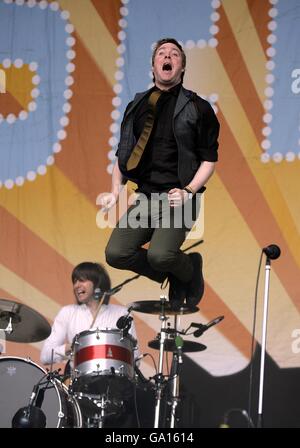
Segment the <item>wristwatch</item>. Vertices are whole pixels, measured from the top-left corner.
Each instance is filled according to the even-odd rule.
[[[188,199],[192,199],[193,197],[193,193],[188,187],[184,187],[183,190],[185,190],[188,194]]]

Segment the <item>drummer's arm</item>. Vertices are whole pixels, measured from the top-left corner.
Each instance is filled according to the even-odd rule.
[[[68,320],[67,311],[65,308],[62,308],[56,317],[53,324],[50,336],[45,341],[41,352],[40,359],[43,364],[51,364],[51,362],[60,362],[66,359],[66,344],[65,344],[67,333],[67,324]],[[53,361],[52,358],[52,352],[53,354]]]
[[[72,351],[72,344],[70,343],[66,343],[65,346],[65,356],[70,356]]]

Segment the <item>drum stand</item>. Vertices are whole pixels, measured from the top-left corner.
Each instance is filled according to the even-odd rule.
[[[105,399],[104,394],[101,399],[101,403],[99,407],[101,409],[100,414],[95,413],[93,417],[92,418],[88,417],[87,420],[87,427],[90,428],[95,427],[95,426],[90,424],[90,420],[93,420],[97,422],[97,428],[103,428],[105,416],[105,407],[106,409],[107,402]]]
[[[159,359],[158,372],[156,376],[156,398],[155,411],[154,428],[159,428],[160,412],[162,396],[164,385],[163,371],[164,349],[166,337],[166,324],[167,318],[164,311],[164,304],[166,303],[166,299],[163,295],[161,298],[160,296],[161,308],[161,313],[159,318],[161,322],[160,340],[159,351]]]
[[[161,321],[161,329],[159,335],[159,359],[158,372],[156,376],[156,396],[155,411],[154,428],[159,428],[162,397],[164,388],[166,383],[164,379],[163,370],[163,364],[165,348],[165,343],[167,340],[167,333],[173,333],[174,337],[174,346],[175,344],[177,349],[173,351],[173,356],[169,382],[171,386],[171,399],[168,403],[171,407],[170,424],[170,428],[175,428],[176,410],[179,400],[179,366],[182,362],[181,355],[179,355],[183,342],[181,338],[181,347],[177,346],[175,340],[178,336],[177,327],[177,316],[175,313],[174,325],[174,329],[167,329],[166,324],[167,318],[164,309],[164,304],[166,303],[166,299],[163,295],[160,299],[161,305],[161,313],[159,318]]]
[[[180,400],[179,393],[179,366],[182,362],[181,355],[179,357],[178,348],[176,344],[177,349],[173,353],[172,365],[170,374],[171,376],[171,403],[170,401],[171,409],[170,424],[170,428],[175,428],[176,414],[176,409],[178,404]],[[178,337],[177,330],[177,315],[175,315],[174,322],[174,328],[175,332],[174,333],[176,339]]]

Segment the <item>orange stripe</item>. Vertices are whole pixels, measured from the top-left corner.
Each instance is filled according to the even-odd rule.
[[[222,10],[218,24],[220,30],[218,37],[219,45],[217,46],[217,50],[238,97],[247,115],[256,135],[261,136],[263,108],[252,80],[249,74],[245,63],[227,18],[224,10],[221,6]]]
[[[49,246],[12,216],[4,209],[0,206],[0,221],[5,232],[1,232],[0,237],[0,262],[9,269],[51,298],[62,305],[74,302],[71,283],[71,274],[73,266],[57,253]],[[139,337],[140,350],[147,352],[152,352],[146,344],[155,337],[154,331],[144,322],[135,316],[135,320]],[[3,297],[14,300],[15,298],[9,297],[5,290],[6,289],[2,289]],[[115,298],[112,303],[121,304]],[[22,301],[22,297],[17,297],[16,301]],[[5,287],[4,283],[1,288]]]
[[[29,344],[10,342],[6,342],[6,353],[2,355],[5,356],[15,356],[23,358],[29,358],[34,362],[38,364],[43,368],[40,363],[40,351],[34,347]],[[31,390],[30,392],[29,390],[29,396],[30,394]],[[1,356],[0,360],[3,357]]]
[[[11,294],[5,290],[0,288],[0,299],[8,300],[13,302],[22,303],[26,306],[28,306],[23,300]],[[52,320],[43,316],[48,322],[51,327],[52,324]],[[37,310],[34,311],[38,312]],[[0,311],[1,313],[1,308]]]
[[[248,358],[250,357],[251,341],[251,335],[248,330],[235,315],[230,309],[215,292],[210,285],[206,284],[205,287],[205,296],[200,306],[201,308],[201,313],[205,315],[210,321],[218,316],[224,315],[224,320],[216,327],[220,333],[224,335],[244,356]]]
[[[262,194],[260,189],[241,152],[239,146],[232,133],[221,111],[219,109],[219,117],[221,124],[222,134],[221,139],[223,148],[230,148],[230,157],[221,157],[218,166],[218,173],[223,182],[255,237],[260,247],[263,247],[273,242],[279,245],[282,251],[282,256],[273,266],[282,283],[295,305],[300,311],[300,283],[294,280],[300,278],[300,271],[290,251],[279,226],[273,216],[269,206]],[[238,172],[238,176],[232,174]]]
[[[18,299],[12,295],[5,290],[1,288],[0,289],[0,299],[10,300],[14,301]]]
[[[5,94],[0,94],[0,112],[5,118],[8,114],[12,113],[17,116],[18,116],[19,112],[24,108],[22,106],[17,100],[11,93],[7,91]]]
[[[270,5],[269,0],[247,0],[249,10],[251,15],[263,48],[265,52],[269,46],[267,42],[267,37],[270,33],[267,27],[268,23],[271,19],[268,12],[272,5]]]
[[[113,108],[112,103],[113,94],[111,88],[82,44],[77,35],[76,54],[76,70],[74,74],[75,81],[73,98],[71,99],[72,109],[69,115],[70,124],[67,128],[68,135],[63,144],[63,149],[56,157],[57,166],[65,173],[80,190],[84,194],[95,204],[95,199],[101,191],[110,191],[111,177],[105,170],[108,163],[107,153],[110,148],[108,142],[111,135],[109,129],[112,122],[110,115]]]
[[[0,207],[0,220],[2,227],[0,234],[0,262],[10,270],[59,303],[64,304],[73,302],[72,292],[70,287],[71,281],[70,279],[73,266],[69,263],[48,245],[11,215],[2,207]],[[5,289],[5,281],[2,285]],[[22,300],[21,296],[18,300]]]
[[[120,29],[118,25],[118,22],[120,18],[120,8],[122,5],[120,0],[92,0],[93,5],[101,17],[106,26],[116,43],[118,44],[119,40],[117,35]]]

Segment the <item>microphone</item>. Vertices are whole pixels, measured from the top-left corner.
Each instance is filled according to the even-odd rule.
[[[32,406],[34,402],[39,389],[39,384],[36,384],[33,388],[30,398],[28,407],[31,407]]]
[[[177,350],[178,358],[178,363],[181,364],[183,363],[182,354],[182,350],[184,342],[181,336],[177,335],[175,338],[175,345]]]
[[[269,259],[273,259],[274,260],[280,257],[281,253],[281,252],[280,248],[276,245],[274,244],[272,244],[268,246],[264,248],[263,247],[263,252],[266,254]]]
[[[103,295],[103,293],[101,289],[100,288],[96,288],[95,287],[94,292],[93,298],[98,301],[100,300]]]
[[[217,324],[223,320],[224,318],[224,316],[219,316],[211,321],[207,324],[203,325],[205,324],[192,323],[191,326],[199,329],[194,332],[194,336],[197,337],[201,336],[203,333],[213,326]]]
[[[106,291],[102,291],[102,289],[100,288],[96,288],[94,289],[94,293],[93,297],[95,300],[99,300],[104,296],[106,297],[111,296],[115,294],[120,291],[121,287],[119,286],[115,286],[117,287],[109,289]]]
[[[120,288],[122,287],[118,287],[112,288],[106,291],[104,291],[100,288],[99,287],[94,289],[94,293],[93,297],[95,300],[99,300],[101,299],[103,295],[107,297],[115,294],[122,289]]]
[[[128,311],[127,315],[121,316],[118,320],[116,324],[117,328],[121,330],[128,329],[131,327],[131,323],[133,319],[130,315],[130,313],[133,308],[134,307],[130,307],[128,310]]]
[[[12,420],[12,428],[46,428],[46,417],[43,411],[38,406],[34,406],[34,404],[37,394],[39,394],[39,383],[33,387],[28,406],[19,409],[14,416]],[[43,404],[41,399],[39,404],[39,405]]]

